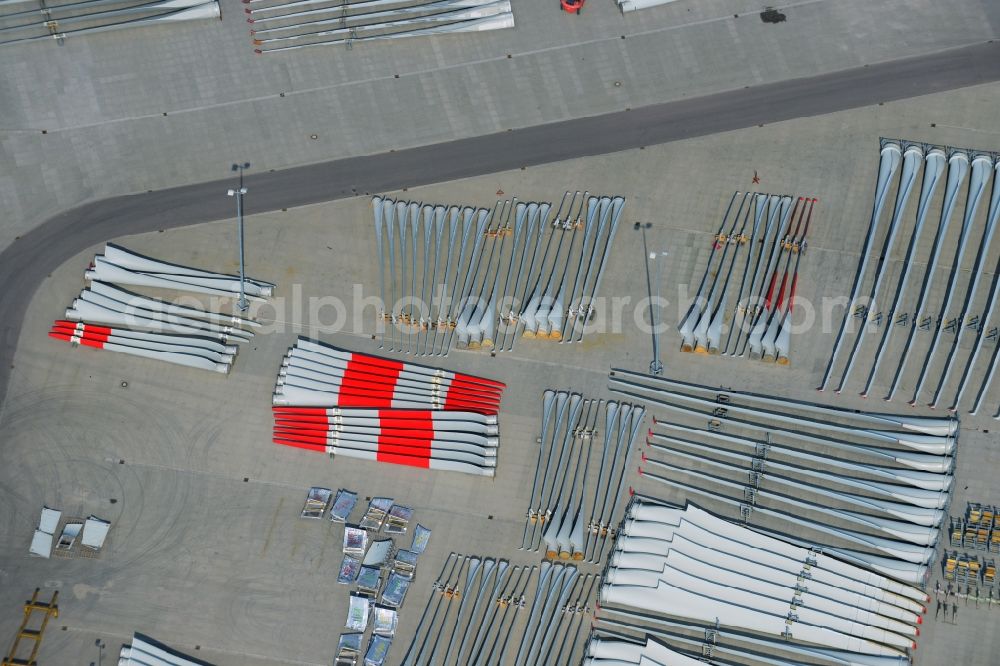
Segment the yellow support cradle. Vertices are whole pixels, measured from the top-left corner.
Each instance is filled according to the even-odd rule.
[[[6,657],[0,662],[0,666],[37,666],[37,656],[40,648],[44,633],[50,618],[58,616],[58,591],[54,592],[51,600],[47,603],[38,601],[40,588],[36,588],[31,599],[24,606],[24,617],[14,641]],[[18,658],[20,644],[22,640],[34,641],[28,658]],[[34,618],[36,611],[43,614],[40,626],[36,628],[28,628]]]

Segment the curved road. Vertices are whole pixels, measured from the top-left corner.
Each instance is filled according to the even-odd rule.
[[[522,167],[626,150],[796,118],[818,115],[1000,80],[1000,43],[990,42],[949,51],[640,108],[382,154],[340,160],[248,176],[245,183],[253,192],[245,207],[250,214],[486,174]],[[24,313],[38,285],[50,272],[83,249],[118,236],[231,218],[231,202],[220,194],[231,184],[226,180],[99,200],[61,213],[27,233],[0,254],[0,382],[0,416],[4,407],[11,368]]]

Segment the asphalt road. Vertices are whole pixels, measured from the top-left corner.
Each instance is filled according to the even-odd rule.
[[[992,42],[948,51],[712,95],[376,155],[334,161],[248,176],[245,212],[250,214],[446,181],[582,157],[604,154],[802,117],[806,117],[966,87],[1000,80],[1000,43]],[[0,406],[4,405],[12,364],[24,314],[37,286],[52,270],[87,247],[115,237],[207,222],[232,217],[232,200],[221,195],[231,183],[225,180],[105,199],[68,210],[42,223],[0,253],[0,330]]]

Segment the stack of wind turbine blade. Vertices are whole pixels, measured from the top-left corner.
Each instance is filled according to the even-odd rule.
[[[725,343],[718,347],[713,351],[710,347],[709,352],[729,355],[729,347],[734,334],[741,328],[747,317],[747,310],[757,283],[761,260],[766,251],[770,246],[769,239],[776,234],[779,223],[784,221],[784,215],[791,203],[791,196],[763,195],[766,202],[766,214],[756,216],[749,240],[749,244],[736,298],[736,306],[731,318]],[[747,306],[743,305],[744,293],[748,298]],[[720,308],[725,315],[724,308]]]
[[[154,664],[158,666],[200,666],[206,662],[185,656],[142,634],[134,633],[130,643],[122,646],[118,662],[118,666],[149,666]]]
[[[833,350],[822,380],[819,390],[824,390],[830,378],[854,307],[854,303],[860,292],[870,258],[869,253],[871,247],[879,235],[882,214],[893,177],[898,169],[901,161],[902,153],[900,145],[895,142],[885,142],[880,148],[880,159],[877,174],[874,203],[869,225],[859,264],[855,274],[849,302],[834,342]]]
[[[55,320],[52,331],[68,332],[83,337],[107,336],[109,342],[140,346],[147,344],[149,349],[156,349],[157,345],[185,348],[192,353],[199,353],[216,362],[231,362],[238,352],[238,346],[224,343],[220,339],[207,336],[185,336],[100,326],[79,321]]]
[[[742,357],[745,353],[752,334],[762,326],[761,320],[765,317],[772,303],[773,291],[779,259],[793,234],[793,222],[797,228],[802,218],[805,205],[805,198],[800,196],[792,206],[790,197],[783,197],[778,200],[778,211],[775,217],[768,216],[769,225],[765,230],[763,243],[756,261],[745,315],[736,334],[736,343],[729,354]]]
[[[790,235],[781,240],[777,261],[770,275],[768,291],[763,304],[763,308],[748,336],[749,358],[754,360],[775,361],[776,357],[774,345],[782,318],[782,312],[788,310],[786,298],[790,295],[789,271],[791,267],[791,257],[794,252],[800,258],[811,221],[816,199],[800,199],[803,203],[794,227]],[[779,283],[777,275],[783,258],[784,268]],[[796,261],[796,272],[799,265]]]
[[[623,14],[639,10],[668,4],[677,1],[675,0],[616,0],[617,3],[620,10]]]
[[[771,325],[765,335],[762,342],[763,350],[762,359],[766,361],[774,361],[781,365],[790,365],[790,349],[793,311],[798,284],[800,265],[802,257],[805,251],[809,227],[813,216],[814,209],[818,199],[814,198],[808,201],[809,209],[807,215],[805,228],[800,236],[789,241],[789,252],[795,255],[794,266],[790,275],[786,272],[788,292],[784,302],[784,311],[778,310]],[[780,302],[785,294],[779,294]]]
[[[601,602],[634,607],[658,614],[678,616],[779,637],[824,648],[875,656],[905,656],[915,645],[928,597],[922,590],[836,559],[818,549],[797,546],[721,519],[689,503],[685,509],[674,508],[636,497],[630,507],[605,574]]]
[[[162,23],[171,23],[221,17],[221,12],[217,0],[158,0],[134,2],[130,0],[83,0],[83,1],[49,5],[41,12],[37,9],[24,11],[0,13],[0,20],[6,22],[12,20],[18,25],[8,25],[0,30],[4,35],[0,42],[0,46],[36,41],[66,38]],[[109,4],[116,7],[108,8]]]
[[[216,288],[228,290],[235,294],[239,294],[239,277],[173,264],[144,256],[117,245],[109,243],[105,248],[103,257],[107,262],[136,272],[163,277],[168,279],[190,284],[205,284]],[[276,284],[244,277],[245,290],[247,294],[262,297],[271,297]]]
[[[376,326],[381,348],[419,356],[447,356],[453,345],[460,350],[511,351],[520,327],[526,337],[570,343],[581,341],[587,317],[592,312],[625,203],[625,198],[566,192],[554,216],[551,204],[513,200],[497,201],[492,209],[451,206],[434,206],[374,196],[372,202],[382,307]]]
[[[645,497],[638,497],[629,509],[623,531],[625,538],[619,545],[619,552],[665,552],[675,537],[736,558],[773,569],[775,578],[789,584],[788,572],[800,576],[804,565],[808,565],[809,580],[822,584],[826,594],[847,595],[872,599],[864,602],[895,618],[918,624],[930,598],[928,594],[919,588],[873,572],[867,568],[851,564],[819,549],[801,546],[725,520],[691,503],[683,509],[674,508]]]
[[[737,507],[745,499],[746,475],[750,474],[753,496],[753,511],[818,532],[829,545],[851,542],[868,552],[852,553],[850,557],[907,580],[921,580],[926,573],[951,495],[958,421],[953,418],[870,413],[747,392],[725,390],[613,368],[610,381],[612,391],[686,417],[713,421],[717,427],[699,430],[671,420],[655,421],[646,441],[650,449],[667,452],[670,463],[643,456],[642,475],[647,480]],[[729,429],[752,430],[759,439],[737,434]],[[694,433],[699,440],[676,437],[675,432]],[[679,479],[680,475],[697,481],[697,485]]]
[[[985,155],[977,155],[971,161],[969,187],[958,245],[952,261],[952,267],[945,290],[944,300],[940,307],[937,320],[941,324],[934,328],[930,345],[922,362],[910,406],[916,405],[932,364],[934,356],[940,342],[941,333],[946,330],[950,307],[956,295],[956,283],[963,266],[963,257],[969,246],[975,243],[969,241],[972,227],[975,223],[977,210],[987,190],[987,185],[991,178],[994,167],[994,159]],[[967,298],[975,295],[976,281],[981,271],[981,262],[989,248],[992,226],[988,223],[984,237],[980,244],[977,265],[973,270],[969,286],[965,291]],[[960,340],[968,303],[967,301],[955,321],[958,329],[955,342],[956,346]],[[936,399],[930,406],[936,406]],[[942,375],[942,381],[946,378]]]
[[[301,338],[285,357],[273,397],[275,405],[435,409],[472,411],[488,414],[497,414],[504,384],[491,380],[410,363],[405,363],[324,345]]]
[[[209,311],[189,306],[184,306],[157,299],[144,296],[119,288],[112,284],[92,280],[89,289],[84,289],[84,293],[89,292],[122,303],[127,307],[129,312],[141,309],[166,314],[170,314],[229,326],[259,328],[261,323],[248,318],[235,315]]]
[[[759,221],[763,212],[763,207],[768,199],[768,195],[758,195],[751,198],[751,202],[741,216],[742,206],[733,219],[733,224],[727,236],[717,238],[717,242],[723,243],[723,250],[718,268],[713,278],[706,297],[706,305],[694,325],[694,352],[709,354],[709,330],[716,316],[717,309],[724,308],[725,293],[736,262],[736,254],[746,241],[744,234],[748,221],[753,217],[755,224]],[[722,291],[718,292],[720,284]],[[726,277],[722,278],[723,273]]]
[[[725,400],[724,414],[743,414],[755,421],[769,421],[834,433],[850,438],[872,440],[935,455],[949,455],[954,451],[958,429],[958,420],[950,417],[913,417],[906,415],[872,413],[838,408],[801,401],[746,392],[726,390],[614,368],[609,379],[612,391],[631,396],[652,404],[660,404],[669,399],[697,405],[711,406]],[[634,394],[635,390],[645,392],[645,396]]]
[[[158,360],[194,368],[209,370],[225,374],[229,372],[234,357],[233,353],[212,351],[204,346],[192,344],[196,340],[192,337],[187,344],[180,344],[176,341],[179,336],[168,335],[162,336],[156,333],[143,333],[88,324],[82,322],[59,320],[53,326],[49,333],[50,337],[83,346]],[[202,339],[206,344],[212,341]]]
[[[822,484],[832,482],[852,486],[852,490],[881,494],[882,488],[845,479],[812,475],[808,483],[769,470],[766,475],[761,473],[755,486],[755,498],[790,504],[798,508],[831,515],[842,520],[857,518],[865,526],[874,525],[892,535],[903,534],[921,545],[932,544],[945,513],[936,506],[927,507],[905,499],[911,493],[897,492],[876,497],[831,489]],[[719,461],[728,457],[718,452],[709,452],[712,457],[684,452],[685,445],[659,444],[656,449],[669,453],[671,464],[645,457],[642,464],[670,470],[681,470],[674,463],[687,461],[709,467],[723,475],[689,471],[689,474],[728,486],[730,479],[726,475],[736,475],[742,479],[752,468],[748,470],[728,460]],[[820,497],[820,503],[804,500],[799,493]],[[847,504],[852,511],[831,508],[837,504]],[[742,489],[742,485],[734,483],[734,487]],[[795,468],[786,470],[798,474]],[[911,530],[910,525],[919,526]]]
[[[74,344],[166,361],[174,364],[228,373],[237,352],[236,343],[250,341],[258,324],[249,318],[180,305],[130,292],[113,284],[108,280],[137,285],[231,296],[230,288],[239,294],[239,281],[229,276],[171,264],[139,255],[116,245],[107,244],[104,256],[97,256],[86,276],[91,282],[65,312],[65,319],[56,321],[50,333],[51,337],[68,341]],[[274,285],[258,281],[247,281],[247,290],[260,300],[272,293]]]
[[[587,574],[577,579],[578,583],[575,594],[571,596],[572,602],[564,606],[552,635],[558,642],[558,651],[554,642],[549,647],[540,652],[541,664],[575,664],[580,662],[576,655],[578,650],[582,650],[580,659],[586,653],[585,638],[590,629],[584,627],[584,616],[593,613],[592,619],[596,617],[596,593],[598,592],[601,576],[597,574]]]
[[[335,348],[301,338],[284,359],[273,398],[274,443],[283,445],[383,462],[489,476],[495,473],[499,431],[496,418],[504,385],[500,382]]]
[[[794,642],[780,637],[767,638],[741,630],[724,629],[716,622],[701,622],[690,619],[670,619],[624,608],[602,605],[591,635],[612,640],[620,640],[638,633],[637,641],[654,638],[670,648],[703,657],[706,637],[710,636],[712,657],[721,663],[734,664],[756,663],[762,659],[771,666],[800,666],[804,663],[819,663],[832,666],[911,666],[910,657],[902,655],[877,657]],[[608,662],[588,662],[593,666]],[[696,661],[699,666],[705,662]]]
[[[604,275],[626,201],[622,196],[614,196],[600,198],[600,219],[592,250],[589,256],[587,268],[580,284],[581,296],[575,307],[569,304],[574,317],[567,336],[563,336],[562,342],[570,343],[583,341],[587,324],[595,310],[601,282]],[[602,232],[602,226],[607,228],[606,234]],[[594,277],[591,282],[591,273]],[[579,334],[575,333],[579,328]]]
[[[92,290],[85,289],[66,311],[66,317],[70,319],[122,325],[132,328],[163,332],[186,333],[196,335],[228,336],[239,341],[248,341],[255,334],[242,328],[243,320],[238,318],[238,323],[211,321],[200,315],[192,316],[177,314],[164,308],[157,311],[155,303],[149,304],[151,309],[147,309],[141,302],[119,301]]]
[[[845,447],[832,454],[821,455],[778,443],[771,443],[767,445],[769,461],[768,467],[804,477],[821,479],[842,485],[867,488],[868,492],[883,495],[919,506],[942,509],[948,505],[954,475],[945,473],[934,473],[895,468],[888,465],[854,462],[851,448]],[[760,448],[760,442],[750,438],[683,426],[670,422],[654,420],[647,444],[652,448],[670,448],[659,443],[667,443],[730,459],[749,461],[751,468]],[[696,435],[710,442],[690,440],[661,432],[675,433],[679,431]],[[774,456],[791,459],[787,462],[774,460]],[[817,466],[828,466],[830,470],[820,470]],[[746,453],[736,452],[732,448],[743,449]],[[858,449],[856,455],[863,453],[863,449]]]
[[[273,407],[275,436],[292,439],[314,440],[325,439],[333,443],[356,437],[360,441],[370,440],[404,446],[411,440],[415,446],[476,454],[483,458],[495,458],[498,444],[498,426],[483,422],[483,415],[473,412],[437,412],[425,410],[390,410],[299,408]]]
[[[295,448],[372,461],[440,471],[449,471],[491,477],[495,475],[495,461],[467,454],[444,452],[437,452],[426,449],[360,441],[340,441],[335,444],[318,442],[313,443],[299,439],[294,440],[279,438],[275,438],[273,443]]]
[[[496,656],[509,651],[511,631],[517,622],[516,615],[508,625],[507,619],[524,607],[524,599],[535,567],[511,566],[508,561],[496,558],[460,555],[454,552],[449,555],[436,582],[409,646],[399,663],[405,666],[415,666],[419,664],[457,664],[477,666],[487,663],[498,663]]]
[[[955,418],[913,417],[906,415],[871,413],[825,406],[807,402],[746,392],[725,390],[613,368],[610,380],[612,391],[676,412],[700,416],[705,413],[696,405],[716,410],[721,417],[740,427],[786,434],[794,440],[819,444],[843,451],[856,447],[857,453],[865,452],[874,453],[898,466],[906,466],[927,471],[950,472],[952,455],[956,446],[959,425]]]
[[[568,208],[564,209],[560,207],[550,229],[550,238],[558,236],[559,240],[555,249],[555,253],[547,267],[543,259],[539,280],[521,316],[525,324],[524,337],[545,339],[550,337],[551,324],[549,315],[556,306],[557,294],[563,290],[563,284],[569,263],[578,229],[583,225],[583,210],[586,203],[589,209],[593,207],[587,203],[589,193],[576,192],[570,200]],[[556,332],[561,334],[561,321],[563,305],[559,303],[556,318],[560,320],[560,327]],[[569,243],[564,253],[562,249],[568,236]]]
[[[248,21],[252,26],[250,33],[258,54],[318,46],[456,32],[474,32],[514,27],[514,19],[509,0],[365,0],[333,7],[314,0],[244,0]]]
[[[435,431],[439,433],[470,433],[487,437],[494,437],[499,434],[498,420],[496,416],[478,412],[387,409],[292,407],[274,406],[273,410],[276,420],[316,424],[333,429],[350,427],[367,428],[378,427],[388,419],[392,420],[393,427],[406,428],[411,420],[420,423],[427,421],[431,422]]]
[[[903,164],[894,208],[880,254],[883,258],[891,256],[894,243],[899,236],[899,223],[905,212],[907,203],[917,179],[924,153],[922,148],[914,145],[906,148],[902,158]],[[845,384],[852,369],[857,351],[860,346],[868,327],[864,324],[860,329],[851,348],[846,365],[836,392],[840,392]],[[879,294],[879,289],[885,273],[886,262],[880,261],[877,266],[873,282],[868,295],[868,303],[874,304]],[[872,313],[872,308],[868,307],[865,318]]]
[[[705,662],[672,649],[647,636],[644,643],[611,638],[603,638],[595,634],[588,639],[583,666],[603,666],[609,664],[616,666],[645,666],[651,664],[668,664],[672,666],[704,666]]]
[[[568,471],[573,459],[573,451],[579,449],[576,445],[586,427],[584,413],[585,406],[588,410],[594,401],[586,400],[579,394],[566,391],[553,392],[547,391],[543,397],[543,418],[541,444],[528,511],[528,516],[521,547],[533,550],[537,548],[536,533],[540,526],[542,531],[537,536],[546,542],[549,551],[556,547],[556,535],[560,530],[570,502],[563,504],[569,475]],[[550,429],[549,422],[554,413],[555,419],[554,424]],[[529,523],[532,527],[529,540],[527,532]],[[535,494],[535,488],[540,488],[539,494]]]
[[[566,605],[579,572],[576,566],[558,563],[552,564],[546,561],[541,564],[538,586],[517,649],[515,663],[530,666],[544,666],[548,663],[545,658],[549,652],[557,628],[556,614]],[[505,663],[502,658],[497,663]],[[512,641],[509,647],[514,646]],[[504,657],[507,650],[505,646]]]
[[[973,321],[968,312],[974,302],[984,273],[983,269],[985,260],[990,251],[1000,217],[1000,158],[993,165],[993,183],[987,211],[986,224],[971,274],[970,281],[959,317],[963,323]],[[932,400],[929,406],[936,407],[949,378],[963,334],[969,325],[960,325],[955,339],[952,343],[947,359]],[[974,365],[978,352],[983,330],[992,315],[994,294],[988,296],[984,314],[977,323],[977,337],[973,345],[973,350],[969,357],[969,366]],[[950,409],[954,411],[957,407],[965,381],[963,376]]]
[[[644,418],[644,408],[629,404],[588,399],[574,392],[546,390],[543,395],[540,446],[537,458],[520,550],[536,550],[544,543],[547,558],[598,561],[616,522],[617,507],[623,496],[635,442]],[[598,432],[603,435],[600,450],[596,441]]]
[[[724,214],[719,228],[713,238],[712,248],[710,253],[695,297],[678,326],[678,330],[682,338],[681,351],[690,352],[694,350],[694,331],[700,320],[705,304],[705,291],[716,253],[722,247],[728,235],[724,235],[727,221],[733,219],[733,229],[744,206],[750,197],[750,193],[745,193],[733,218],[729,217],[740,192],[735,192]]]
[[[491,210],[457,206],[425,205],[414,202],[395,201],[387,197],[375,196],[372,200],[383,312],[379,319],[380,348],[421,356],[447,355],[458,318],[463,311],[464,299],[470,288],[470,281],[479,268],[482,245],[492,218]]]
[[[891,301],[885,310],[889,319],[884,327],[876,350],[874,359],[871,363],[867,380],[861,394],[866,398],[879,368],[884,350],[899,319],[898,311],[908,283],[913,265],[912,259],[921,241],[921,233],[929,212],[936,188],[945,169],[946,158],[944,150],[934,148],[926,152],[915,223],[910,234],[910,239],[899,278]],[[959,182],[960,174],[964,175],[967,162],[966,156],[955,154],[948,162],[950,166],[948,178],[953,187]],[[842,389],[853,362],[854,349],[852,352],[840,384]],[[855,341],[855,350],[860,344],[861,338],[867,331],[868,326],[862,326]],[[932,278],[936,266],[931,265],[927,267],[928,278]],[[946,229],[950,215],[946,215],[943,220]],[[870,310],[877,305],[872,302]],[[905,188],[905,182],[900,184]],[[880,312],[875,317],[882,316]]]
[[[744,356],[749,345],[752,358],[788,365],[792,326],[791,317],[800,264],[816,199],[802,196],[792,206],[793,196],[735,191],[726,209],[721,224],[712,238],[712,246],[694,300],[679,324],[682,351],[725,356]]]
[[[911,405],[917,404],[925,387],[934,390],[928,406],[935,408],[949,391],[953,371],[958,363],[964,367],[949,408],[957,411],[979,354],[985,331],[990,331],[995,303],[995,279],[983,306],[977,298],[986,273],[986,260],[991,254],[1000,211],[1000,163],[994,153],[909,142],[882,141],[872,216],[845,312],[819,390],[825,389],[839,363],[839,351],[853,328],[847,325],[853,317],[860,321],[835,390],[842,392],[858,359],[864,338],[880,326],[873,359],[863,361],[867,369],[861,395],[868,398],[884,365],[893,366],[884,399],[891,400],[908,377],[907,369],[916,365]],[[914,223],[902,222],[908,200],[923,169]],[[897,240],[909,241],[896,278],[890,267],[893,247]],[[921,248],[929,242],[925,225],[933,210],[938,220],[928,254]],[[893,213],[888,217],[886,204],[898,171],[898,183]],[[975,414],[993,375],[990,369],[970,413]],[[967,327],[976,332],[970,353],[962,343]],[[944,266],[948,269],[946,283],[939,290],[934,278]],[[905,341],[889,345],[897,328],[905,329]],[[948,349],[942,365],[935,360],[941,345]],[[891,278],[889,298],[880,293],[882,284]],[[921,331],[929,332],[927,347],[921,347]],[[911,286],[913,275],[922,277],[915,290]],[[986,207],[985,225],[979,212]],[[881,222],[884,217],[890,218],[885,230]],[[919,354],[924,355],[914,365],[910,362]],[[971,265],[966,258],[976,249]]]
[[[118,284],[159,288],[231,297],[240,295],[240,281],[239,277],[179,266],[139,255],[109,243],[105,248],[105,254],[96,256],[92,266],[85,274],[86,279]],[[274,284],[246,278],[243,283],[246,297],[260,302],[273,294]]]

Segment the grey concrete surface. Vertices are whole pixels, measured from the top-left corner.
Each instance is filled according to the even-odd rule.
[[[419,471],[285,449],[270,443],[269,399],[281,355],[299,333],[354,349],[372,351],[373,307],[357,321],[338,322],[332,309],[311,310],[325,297],[337,297],[353,308],[355,283],[374,295],[377,280],[368,196],[256,214],[248,218],[248,274],[279,283],[275,304],[256,313],[270,328],[243,351],[230,378],[64,345],[44,333],[83,285],[82,272],[105,237],[163,259],[228,271],[236,270],[233,220],[156,232],[169,213],[150,214],[152,201],[168,202],[169,193],[122,200],[117,205],[147,226],[137,235],[117,237],[110,224],[83,249],[65,244],[67,255],[29,300],[19,337],[0,427],[4,431],[0,499],[0,641],[11,635],[20,619],[20,605],[35,586],[61,591],[61,611],[42,647],[43,663],[86,664],[95,659],[93,641],[102,636],[114,650],[136,630],[221,666],[329,663],[346,610],[347,589],[336,584],[340,529],[296,517],[308,486],[348,487],[365,496],[388,495],[410,505],[434,534],[405,606],[393,659],[401,658],[442,563],[450,551],[506,558],[517,564],[537,563],[538,555],[517,551],[534,467],[540,395],[544,388],[568,388],[607,399],[606,374],[612,365],[644,369],[649,361],[649,337],[635,325],[645,290],[640,236],[628,227],[632,220],[651,221],[650,247],[671,250],[662,290],[670,300],[662,320],[674,324],[732,190],[749,188],[755,170],[762,190],[811,194],[822,201],[799,289],[803,301],[838,295],[848,289],[868,220],[879,135],[996,150],[1000,136],[991,122],[1000,87],[994,84],[627,151],[389,192],[424,201],[492,205],[498,190],[525,200],[555,197],[566,188],[627,195],[624,225],[613,251],[602,293],[621,302],[621,327],[573,346],[522,340],[509,358],[454,352],[439,365],[506,381],[499,466],[495,480]],[[790,368],[678,353],[673,328],[663,335],[666,375],[708,384],[725,384],[809,399],[832,345],[833,331],[820,327],[795,337]],[[43,502],[77,516],[94,513],[114,521],[107,552],[98,560],[31,559],[26,552],[32,528]],[[989,610],[961,606],[956,625],[930,619],[924,623],[917,663],[990,665],[998,647]],[[1000,504],[994,481],[998,458],[988,417],[964,418],[953,514],[970,500]],[[625,484],[665,500],[684,501],[684,496],[630,473]],[[846,392],[822,400],[858,408],[874,405]],[[702,504],[727,515],[725,507],[707,501]]]
[[[68,40],[62,47],[46,42],[4,49],[0,78],[0,198],[5,212],[0,247],[58,211],[104,197],[205,181],[223,176],[231,161],[248,160],[263,170],[376,153],[604,113],[879,63],[990,40],[997,36],[996,8],[991,0],[884,0],[803,0],[775,3],[789,19],[778,26],[761,22],[759,0],[687,0],[621,17],[611,0],[593,0],[582,17],[565,15],[553,1],[514,0],[517,28],[491,33],[431,38],[266,56],[253,55],[242,2],[222,0],[223,20],[118,32]],[[915,82],[914,93],[933,91]]]
[[[679,139],[870,104],[877,101],[911,97],[916,91],[946,90],[1000,79],[1000,45],[988,43],[944,53],[660,105],[401,151],[248,176],[247,213],[272,210],[389,189],[400,188],[656,144]],[[213,182],[100,201],[61,213],[18,240],[0,255],[0,279],[13,287],[0,295],[0,403],[7,383],[4,375],[15,346],[24,309],[41,276],[85,246],[122,233],[154,230],[219,219],[231,213],[232,200],[221,195],[229,184]],[[964,109],[949,109],[949,113],[963,119]]]

